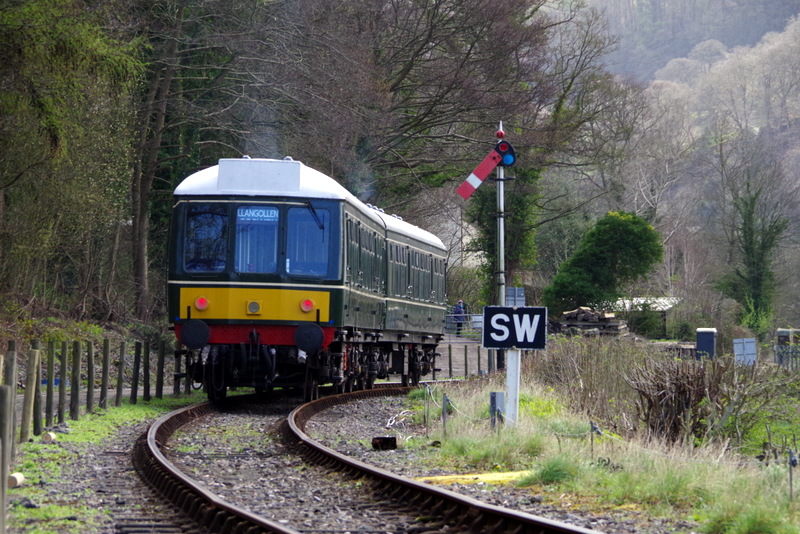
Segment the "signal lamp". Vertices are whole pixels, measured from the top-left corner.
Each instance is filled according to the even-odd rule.
[[[197,297],[194,304],[196,309],[200,311],[204,311],[208,308],[209,302],[207,298],[203,296],[199,296],[201,297]]]
[[[310,299],[306,298],[308,299],[303,299],[300,303],[300,307],[302,311],[306,313],[311,312],[314,308],[314,301]]]
[[[497,143],[495,147],[495,151],[501,156],[501,160],[497,165],[505,167],[514,165],[516,158],[514,149],[508,141],[502,140]]]

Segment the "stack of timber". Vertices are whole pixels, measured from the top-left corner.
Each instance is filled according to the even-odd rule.
[[[559,325],[562,332],[566,332],[581,333],[585,335],[623,335],[628,333],[627,322],[621,319],[617,319],[614,313],[607,311],[598,311],[588,307],[580,307],[572,310],[564,312]]]

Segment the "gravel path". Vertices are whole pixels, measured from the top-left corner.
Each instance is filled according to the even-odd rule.
[[[102,512],[92,524],[84,524],[77,518],[63,517],[69,522],[74,520],[74,530],[86,533],[111,534],[121,534],[149,532],[159,534],[208,534],[205,529],[199,529],[194,523],[161,499],[140,479],[132,464],[131,454],[134,443],[148,428],[149,421],[120,428],[113,438],[99,444],[57,442],[51,446],[62,447],[72,460],[65,463],[61,477],[43,480],[42,485],[46,490],[46,494],[35,502],[29,499],[16,497],[12,489],[8,495],[12,515],[16,507],[37,507],[47,504],[54,505],[81,506]],[[58,532],[44,523],[16,528],[6,528],[9,534],[26,533],[35,527],[41,532]]]

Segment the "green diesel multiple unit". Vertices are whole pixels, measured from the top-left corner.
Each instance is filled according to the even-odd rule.
[[[224,397],[229,387],[252,387],[258,390],[303,385],[308,399],[317,397],[319,384],[334,384],[338,388],[371,387],[375,380],[397,372],[405,382],[415,383],[433,367],[436,348],[442,337],[446,310],[445,299],[446,251],[441,241],[432,234],[359,201],[333,179],[295,160],[245,159],[220,159],[219,164],[189,176],[175,189],[168,283],[168,309],[177,337],[186,348],[188,369],[195,382],[202,383],[212,401]]]

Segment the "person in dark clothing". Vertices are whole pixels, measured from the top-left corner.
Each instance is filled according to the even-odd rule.
[[[465,309],[464,305],[463,300],[458,300],[452,311],[453,319],[455,323],[456,327],[456,334],[460,336],[463,326],[466,321]]]

